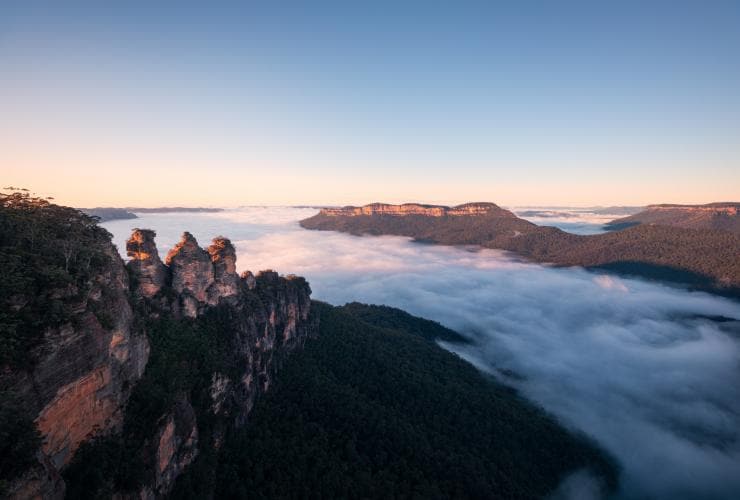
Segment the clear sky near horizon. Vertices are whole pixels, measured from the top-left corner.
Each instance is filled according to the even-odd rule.
[[[297,204],[358,204],[376,201],[460,202],[477,200],[509,205],[592,205],[727,201],[740,199],[740,1],[505,2],[427,1],[319,2],[29,2],[0,2],[0,186],[17,185],[74,206]]]

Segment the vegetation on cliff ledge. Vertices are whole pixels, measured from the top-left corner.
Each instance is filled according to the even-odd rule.
[[[56,205],[23,191],[15,191],[10,194],[0,193],[0,267],[4,275],[0,283],[0,366],[21,367],[32,361],[33,349],[41,339],[46,328],[60,325],[70,320],[74,315],[73,306],[78,298],[82,298],[90,285],[89,281],[96,271],[111,260],[106,251],[110,243],[110,234],[96,224],[97,220],[75,209]]]

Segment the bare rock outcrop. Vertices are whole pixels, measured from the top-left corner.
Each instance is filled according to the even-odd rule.
[[[131,260],[128,265],[134,281],[138,284],[137,291],[140,297],[151,299],[165,286],[169,284],[177,299],[171,305],[171,311],[177,316],[195,318],[206,308],[217,304],[221,301],[227,301],[234,304],[239,291],[240,278],[236,271],[236,251],[230,240],[221,236],[214,238],[207,250],[200,247],[192,234],[188,232],[183,233],[181,240],[166,256],[166,265],[159,260],[153,238],[156,234],[150,230],[135,229],[126,247]]]
[[[150,298],[157,294],[167,282],[167,269],[162,262],[159,256],[154,239],[156,235],[155,231],[144,229],[135,229],[126,243],[127,254],[130,259],[127,265],[132,274],[136,276],[135,291],[142,297]]]
[[[234,297],[238,294],[239,284],[239,276],[236,271],[236,252],[234,247],[229,239],[222,237],[213,238],[212,244],[207,248],[214,268],[214,281],[208,291],[208,302],[213,305],[217,304],[219,300]]]
[[[196,240],[190,232],[184,232],[180,241],[168,254],[165,262],[169,266],[172,276],[172,289],[179,294],[189,294],[201,302],[205,302],[207,298],[207,291],[214,280],[214,271],[212,262],[209,254],[199,246]]]

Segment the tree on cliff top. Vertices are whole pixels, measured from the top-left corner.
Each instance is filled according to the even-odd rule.
[[[110,233],[96,225],[98,220],[73,208],[56,205],[45,199],[34,196],[26,190],[5,188],[9,193],[0,193],[0,267],[3,271],[3,278],[0,282],[0,366],[21,366],[30,359],[30,352],[38,343],[46,327],[62,324],[71,318],[70,303],[84,294],[94,271],[110,261],[105,249],[110,243]]]

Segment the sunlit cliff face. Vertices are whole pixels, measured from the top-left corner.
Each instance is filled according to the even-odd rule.
[[[712,204],[709,206],[704,205],[688,206],[664,205],[650,205],[646,208],[653,211],[670,211],[692,213],[704,213],[723,214],[732,216],[736,216],[740,207],[740,204],[734,203],[727,204]]]
[[[399,216],[410,215],[421,215],[434,217],[451,216],[480,215],[491,213],[500,213],[512,216],[511,214],[492,203],[470,203],[459,205],[452,207],[436,205],[426,205],[410,203],[398,205],[379,203],[374,203],[358,207],[350,206],[338,208],[325,208],[321,210],[321,214],[332,216],[389,215]]]
[[[331,232],[302,230],[296,221],[315,214],[314,209],[253,208],[210,215],[150,215],[138,220],[105,223],[120,246],[134,225],[156,229],[161,251],[171,248],[185,228],[203,242],[216,233],[230,237],[237,251],[237,270],[286,269],[308,278],[315,298],[337,304],[354,300],[395,306],[441,322],[471,338],[471,347],[447,346],[549,410],[568,426],[588,433],[617,458],[622,468],[620,495],[625,498],[731,498],[740,488],[740,386],[733,381],[740,380],[740,304],[725,299],[632,279],[593,274],[579,269],[558,269],[524,263],[502,252],[416,244],[400,237],[357,237]]]

